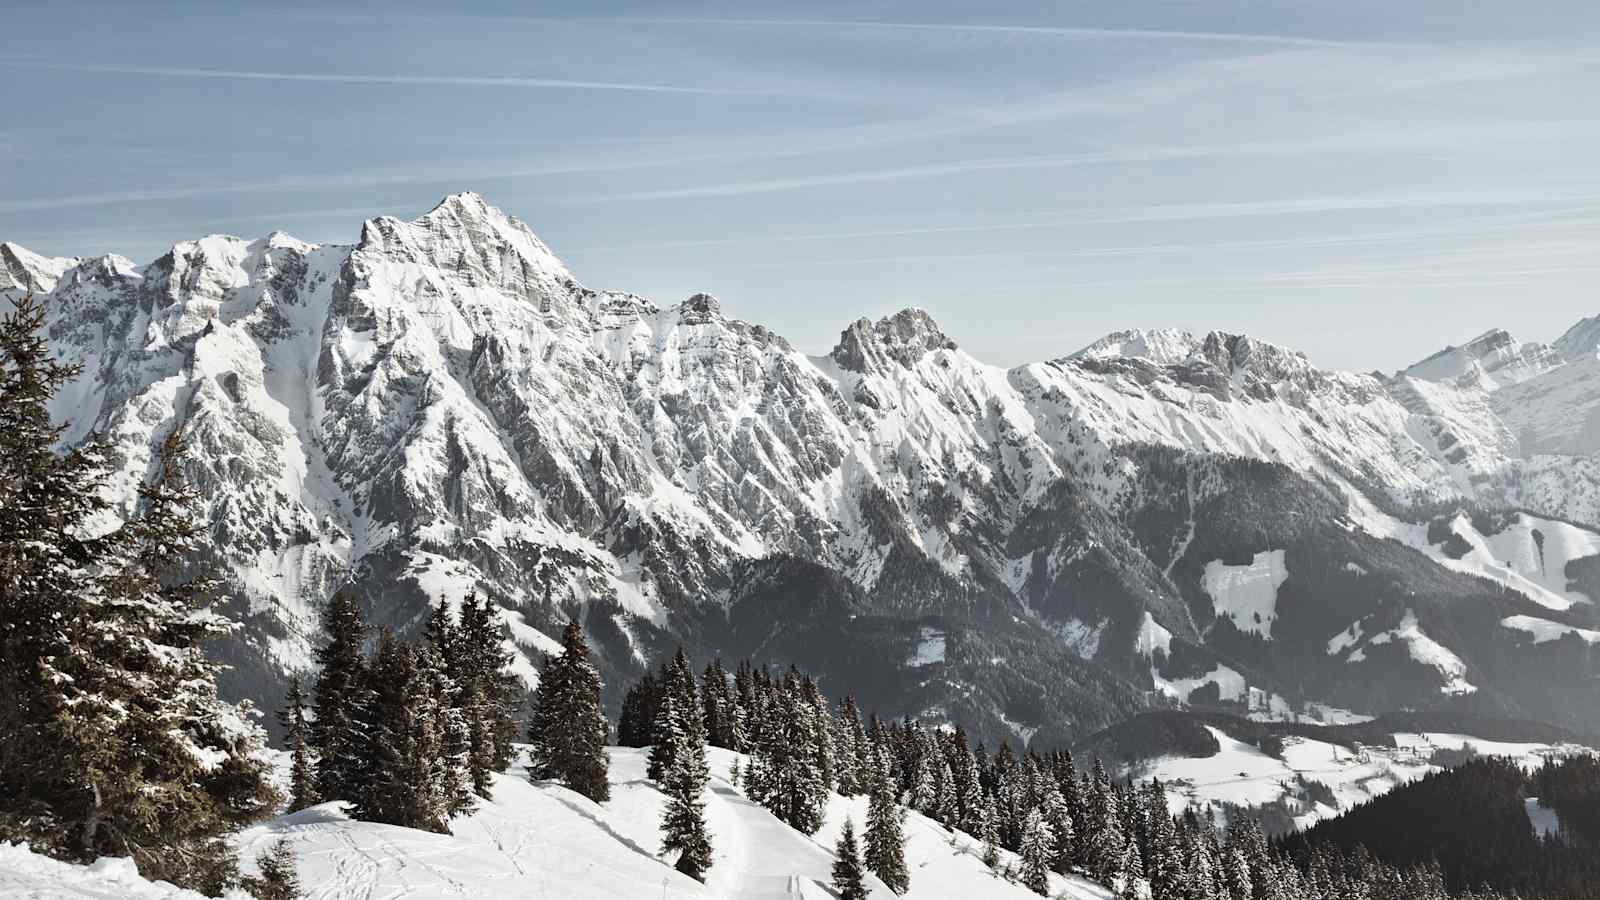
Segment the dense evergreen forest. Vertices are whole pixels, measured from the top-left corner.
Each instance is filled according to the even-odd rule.
[[[1551,761],[1531,775],[1509,761],[1493,758],[1475,759],[1419,780],[1282,841],[1282,846],[1303,863],[1325,852],[1366,852],[1390,865],[1436,865],[1450,888],[1486,887],[1521,897],[1540,897],[1552,900],[1589,900],[1600,896],[1600,762],[1590,755]],[[1531,801],[1557,812],[1561,826],[1558,834],[1537,836],[1526,811]]]

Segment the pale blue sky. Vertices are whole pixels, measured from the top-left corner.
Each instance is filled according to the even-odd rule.
[[[178,240],[217,231],[255,238],[277,227],[310,241],[352,242],[372,214],[417,215],[450,191],[474,189],[530,224],[588,285],[639,292],[668,305],[702,289],[720,296],[728,313],[767,324],[807,351],[825,352],[847,321],[915,304],[929,309],[958,342],[984,359],[1006,365],[1065,354],[1109,330],[1132,326],[1240,330],[1304,350],[1324,366],[1389,370],[1494,326],[1545,341],[1600,306],[1600,3],[1572,2],[1312,2],[531,4],[322,4],[0,3],[0,237],[55,256],[118,252],[144,263]]]

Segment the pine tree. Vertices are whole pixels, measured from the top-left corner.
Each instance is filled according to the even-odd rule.
[[[471,728],[461,689],[449,673],[448,663],[439,650],[440,646],[453,650],[450,642],[440,643],[428,640],[415,650],[418,675],[426,689],[439,741],[437,768],[441,794],[448,817],[470,812],[475,807],[472,765]]]
[[[1121,873],[1125,843],[1118,797],[1110,782],[1102,763],[1097,758],[1093,768],[1093,779],[1090,784],[1086,801],[1087,863],[1091,875],[1101,883],[1110,884]]]
[[[506,772],[514,756],[514,743],[518,736],[516,713],[523,703],[526,687],[520,678],[508,669],[513,655],[505,646],[498,607],[486,596],[468,595],[461,604],[460,624],[455,633],[460,672],[451,672],[461,683],[464,694],[476,696],[468,711],[469,730],[479,735],[471,755],[474,760],[473,780],[479,794],[487,799],[488,771]]]
[[[910,877],[904,854],[904,839],[900,810],[896,802],[894,785],[885,760],[879,763],[869,802],[867,830],[865,834],[867,867],[894,893],[903,894],[909,889]],[[880,751],[879,755],[882,759],[886,755]]]
[[[978,835],[982,826],[983,798],[980,773],[975,756],[962,736],[957,746],[953,775],[955,783],[957,812],[960,828],[973,835]]]
[[[667,798],[662,823],[664,853],[679,852],[676,870],[702,882],[712,862],[712,847],[705,823],[703,793],[708,781],[702,710],[697,706],[683,707],[677,694],[669,692],[662,705],[663,732],[657,739],[670,746],[661,780],[661,788]]]
[[[351,812],[358,819],[448,834],[450,807],[443,744],[438,726],[440,717],[428,674],[418,663],[418,651],[386,630],[382,632],[368,673],[370,706],[363,717],[370,726],[358,751],[365,774]]]
[[[647,747],[653,745],[655,723],[661,700],[661,685],[654,672],[647,672],[625,692],[618,725],[617,736],[619,745],[627,747]]]
[[[865,757],[867,750],[867,742],[853,692],[847,693],[839,713],[836,745],[839,759],[838,768],[838,792],[846,796],[853,796],[867,791],[870,780],[866,771]]]
[[[90,519],[107,507],[97,492],[106,475],[105,446],[96,440],[58,457],[52,447],[66,428],[50,422],[48,403],[59,387],[78,374],[78,368],[55,363],[39,333],[44,326],[45,310],[29,295],[16,302],[14,310],[0,319],[0,697],[0,799],[0,838],[32,841],[36,848],[61,856],[90,859],[98,852],[98,833],[85,842],[77,837],[101,803],[94,798],[96,788],[75,771],[84,755],[71,736],[81,728],[104,734],[118,727],[114,710],[103,704],[82,714],[96,719],[77,727],[71,718],[73,684],[46,662],[70,655],[69,636],[54,624],[78,613],[72,598],[95,595],[93,562],[107,554],[109,541],[88,538]]]
[[[258,855],[256,860],[260,875],[242,878],[242,886],[257,900],[299,900],[303,895],[296,868],[294,855],[286,838],[280,838],[267,850]]]
[[[285,741],[291,755],[289,812],[299,811],[320,802],[317,794],[315,768],[308,744],[308,724],[306,720],[305,697],[300,676],[296,674],[291,676],[284,709],[279,712],[279,720],[286,732]]]
[[[651,751],[648,757],[647,778],[660,782],[672,762],[671,755],[678,745],[667,739],[668,730],[681,719],[683,710],[700,709],[695,681],[686,656],[680,645],[674,657],[664,668],[662,680],[663,699],[658,705],[652,731]],[[669,706],[665,698],[670,698],[675,702]]]
[[[836,781],[836,749],[834,741],[833,716],[830,706],[818,689],[814,680],[807,675],[800,678],[801,698],[810,707],[807,711],[811,719],[811,744],[814,763],[824,795],[833,788]]]
[[[492,775],[497,769],[497,744],[494,715],[485,712],[490,706],[483,693],[482,680],[469,678],[462,689],[462,700],[466,713],[467,742],[466,753],[467,776],[471,789],[477,796],[487,800],[492,798]]]
[[[992,797],[986,797],[982,802],[978,835],[983,843],[983,853],[982,860],[987,867],[995,870],[1000,864],[1000,854],[999,815]]]
[[[1180,889],[1183,876],[1183,869],[1174,822],[1168,810],[1165,792],[1158,781],[1152,780],[1147,788],[1145,801],[1149,833],[1148,848],[1144,855],[1145,870],[1154,896],[1175,896]]]
[[[1039,809],[1031,809],[1025,819],[1020,851],[1021,863],[1021,880],[1023,885],[1041,896],[1048,896],[1049,886],[1048,875],[1057,852],[1055,836]]]
[[[1055,838],[1055,853],[1050,863],[1052,870],[1065,875],[1069,871],[1071,864],[1071,853],[1076,829],[1065,798],[1058,785],[1050,778],[1040,809]]]
[[[323,612],[322,628],[329,642],[315,651],[319,673],[314,690],[315,717],[310,726],[310,742],[317,755],[317,794],[324,800],[353,800],[362,791],[365,774],[358,749],[367,741],[366,726],[361,720],[362,711],[368,707],[366,665],[362,652],[367,630],[355,598],[343,592],[334,595]]]
[[[1231,900],[1254,900],[1254,893],[1250,877],[1250,863],[1245,862],[1245,852],[1237,847],[1227,847],[1222,853],[1222,884],[1227,887],[1227,897]],[[1322,897],[1323,892],[1318,892],[1317,897]]]
[[[202,653],[201,642],[231,631],[234,625],[208,609],[216,583],[184,574],[202,550],[195,495],[182,481],[182,439],[176,428],[163,444],[155,480],[141,487],[134,517],[107,534],[91,520],[107,508],[99,493],[108,476],[104,445],[97,440],[58,455],[52,447],[63,431],[49,421],[48,400],[77,370],[54,363],[41,336],[45,310],[29,296],[0,320],[0,697],[0,837],[31,841],[36,848],[65,858],[90,859],[101,854],[133,855],[141,870],[173,875],[184,886],[208,888],[232,879],[233,855],[220,834],[268,813],[277,801],[258,753],[263,739],[244,708],[220,702],[214,683],[220,667]]]
[[[528,733],[530,746],[530,777],[537,779],[558,778],[569,788],[597,802],[609,800],[608,761],[605,752],[607,725],[600,703],[600,681],[598,673],[590,661],[581,628],[575,620],[564,629],[562,654],[546,661],[535,695]]]
[[[832,868],[832,887],[839,900],[865,900],[867,893],[864,883],[864,865],[857,842],[852,821],[847,817],[835,848],[835,861]]]
[[[806,699],[797,674],[790,673],[760,706],[757,716],[752,761],[746,776],[746,793],[751,799],[765,807],[781,820],[805,834],[814,834],[822,825],[828,790],[817,762],[815,729],[821,726],[815,705]]]

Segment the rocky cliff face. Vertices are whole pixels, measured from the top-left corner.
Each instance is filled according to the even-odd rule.
[[[1510,588],[1491,557],[1462,563],[1426,525],[1438,511],[1489,497],[1566,515],[1578,500],[1539,488],[1573,467],[1523,458],[1517,424],[1459,384],[1320,371],[1301,355],[1242,335],[1126,331],[1065,358],[1004,371],[971,358],[921,310],[848,325],[829,355],[809,357],[763,327],[730,319],[703,293],[672,307],[583,286],[524,224],[465,193],[414,221],[371,219],[353,246],[314,246],[277,233],[251,243],[218,235],[180,244],[148,266],[121,259],[50,260],[0,244],[0,293],[47,292],[56,352],[85,367],[53,411],[74,424],[67,440],[105,433],[119,453],[118,499],[127,504],[165,435],[181,428],[234,611],[249,627],[225,653],[238,666],[231,689],[272,702],[281,673],[307,664],[319,606],[335,589],[356,591],[377,623],[412,629],[431,604],[487,592],[505,606],[525,676],[569,615],[584,620],[614,686],[681,640],[698,653],[793,662],[861,687],[882,711],[959,717],[996,738],[1083,734],[1137,708],[1202,695],[1276,716],[1309,699],[1377,709],[1460,695],[1441,690],[1467,682],[1506,707],[1541,713],[1475,661],[1569,646],[1464,614],[1447,597]],[[1526,597],[1494,607],[1575,630],[1591,618],[1583,601],[1555,611]],[[1247,569],[1269,553],[1289,553],[1287,575],[1260,580]],[[1575,679],[1593,663],[1587,644],[1558,664]],[[1382,591],[1335,574],[1358,570],[1389,575]],[[1249,628],[1264,606],[1285,630]],[[1444,645],[1460,667],[1413,648]],[[1427,581],[1425,602],[1392,586]],[[1365,687],[1404,676],[1380,697]]]

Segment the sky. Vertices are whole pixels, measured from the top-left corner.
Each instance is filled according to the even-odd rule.
[[[727,315],[765,324],[807,352],[826,353],[848,322],[919,305],[974,356],[1002,366],[1062,356],[1113,330],[1135,327],[1240,332],[1302,350],[1323,367],[1390,371],[1494,327],[1547,342],[1600,305],[1600,5],[1588,0],[1532,2],[1238,0],[1017,3],[457,3],[35,3],[0,0],[0,237],[48,255],[120,254],[147,263],[178,241],[218,232],[254,239],[277,229],[314,242],[354,243],[369,216],[417,216],[454,191],[473,190],[530,225],[588,286],[642,293],[665,307],[701,291],[718,296]]]

